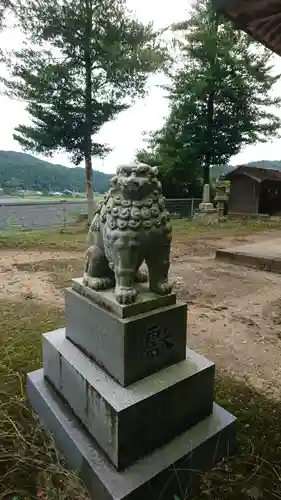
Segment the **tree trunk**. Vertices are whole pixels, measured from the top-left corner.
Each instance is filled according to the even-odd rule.
[[[85,174],[86,194],[88,205],[88,223],[91,223],[94,213],[93,177],[92,160],[92,140],[91,136],[92,130],[92,69],[91,50],[92,28],[92,0],[85,0],[86,20],[85,33],[84,50],[85,72],[85,125],[86,123],[84,141],[85,139]]]
[[[204,178],[204,185],[210,183],[210,169],[212,161],[212,157],[213,135],[213,128],[214,108],[214,104],[215,92],[213,89],[209,94],[208,98],[207,109],[207,139],[206,141],[207,145],[207,149],[205,157],[204,170],[203,176]]]
[[[219,21],[219,14],[213,12],[211,22],[211,29],[215,39],[215,45],[211,62],[210,72],[211,74],[211,85],[209,91],[207,106],[207,116],[206,139],[206,150],[204,168],[203,176],[204,180],[204,184],[210,184],[210,168],[212,164],[213,150],[213,132],[214,110],[214,106],[216,91],[216,84],[217,66],[218,62],[217,57],[217,41]]]
[[[90,224],[92,220],[94,213],[94,204],[93,185],[93,181],[92,160],[91,155],[92,154],[88,155],[85,154],[85,183],[86,193],[87,203],[88,223]]]

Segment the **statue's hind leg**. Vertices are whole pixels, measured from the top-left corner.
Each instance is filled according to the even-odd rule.
[[[168,273],[170,265],[170,242],[168,239],[161,244],[146,256],[146,262],[148,267],[149,273],[149,285],[151,291],[161,295],[165,295],[171,293],[172,285],[168,281]]]
[[[95,290],[100,290],[110,288],[114,286],[114,272],[110,269],[108,261],[103,250],[96,245],[94,245],[88,248],[86,256],[83,280],[83,284],[86,285]]]

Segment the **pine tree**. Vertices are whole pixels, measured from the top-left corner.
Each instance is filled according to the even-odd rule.
[[[11,55],[9,62],[11,73],[11,79],[5,82],[10,96],[27,101],[27,109],[32,118],[31,126],[21,125],[16,128],[15,138],[25,150],[52,155],[54,151],[68,151],[74,164],[79,165],[84,158],[86,178],[86,191],[89,204],[89,219],[92,215],[93,203],[92,156],[103,156],[110,150],[107,146],[93,141],[93,137],[107,121],[114,119],[119,112],[127,108],[133,101],[135,97],[143,95],[148,75],[158,69],[165,61],[165,51],[157,40],[157,34],[151,25],[142,25],[126,10],[125,0],[26,0],[17,10],[19,21],[27,40],[26,46]]]
[[[9,0],[2,0],[0,4],[0,31],[3,27],[5,14],[7,9],[9,8],[9,4],[10,4]]]
[[[280,119],[270,110],[270,106],[280,107],[281,98],[271,98],[271,90],[281,75],[272,76],[272,68],[269,51],[260,47],[256,42],[243,32],[234,30],[231,23],[212,10],[210,0],[198,0],[194,6],[189,21],[171,27],[179,36],[180,59],[177,63],[175,71],[170,74],[171,83],[167,88],[170,105],[169,115],[163,128],[151,137],[148,152],[151,160],[153,152],[171,177],[177,177],[178,172],[188,185],[196,186],[196,179],[201,176],[206,184],[210,182],[210,166],[225,164],[246,145],[265,141],[277,135],[280,128]]]

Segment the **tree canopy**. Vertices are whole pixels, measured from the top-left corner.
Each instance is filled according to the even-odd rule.
[[[166,54],[157,38],[158,34],[151,24],[144,25],[134,18],[127,8],[124,0],[26,0],[17,10],[17,15],[22,29],[26,37],[25,46],[12,54],[9,63],[12,78],[5,82],[10,96],[27,101],[27,108],[32,120],[31,125],[19,125],[16,129],[14,137],[25,150],[50,155],[55,151],[66,151],[75,165],[79,165],[84,158],[86,169],[86,189],[90,200],[92,196],[92,156],[102,157],[109,152],[108,146],[92,140],[106,122],[115,118],[117,114],[129,107],[135,97],[144,95],[147,76],[158,69],[163,64]]]
[[[261,47],[245,33],[235,30],[230,22],[213,11],[210,0],[197,0],[188,21],[176,25],[171,28],[177,36],[177,61],[170,73],[170,83],[166,88],[169,101],[169,115],[162,129],[150,135],[147,147],[137,153],[138,159],[158,164],[162,169],[163,178],[168,192],[183,194],[187,192],[197,195],[201,183],[209,183],[211,166],[226,164],[243,146],[268,140],[279,134],[280,120],[272,111],[271,106],[280,107],[281,99],[271,97],[271,91],[281,75],[273,75],[269,51]]]

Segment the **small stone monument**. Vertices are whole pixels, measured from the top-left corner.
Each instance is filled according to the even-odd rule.
[[[199,206],[199,210],[206,212],[214,211],[213,210],[214,208],[212,203],[210,201],[210,186],[209,184],[205,184],[203,188],[203,200],[202,202]]]
[[[176,299],[168,279],[170,260],[171,227],[156,169],[141,164],[121,166],[111,182],[111,188],[98,208],[89,231],[89,246],[86,257],[84,277],[73,280],[72,287],[66,290],[65,307],[66,327],[43,335],[43,369],[28,374],[28,394],[30,402],[41,421],[51,432],[59,449],[64,453],[69,463],[83,479],[92,498],[96,500],[154,500],[158,498],[170,500],[176,496],[181,500],[192,485],[196,470],[203,471],[234,449],[235,441],[235,417],[214,403],[214,364],[186,347],[187,306]],[[148,275],[139,269],[144,261],[147,265]]]
[[[206,222],[208,223],[217,222],[217,211],[218,210],[214,209],[213,203],[210,202],[210,186],[209,184],[205,184],[203,188],[203,197],[202,201],[199,206],[199,210],[195,213],[194,218],[194,220],[201,222]]]

